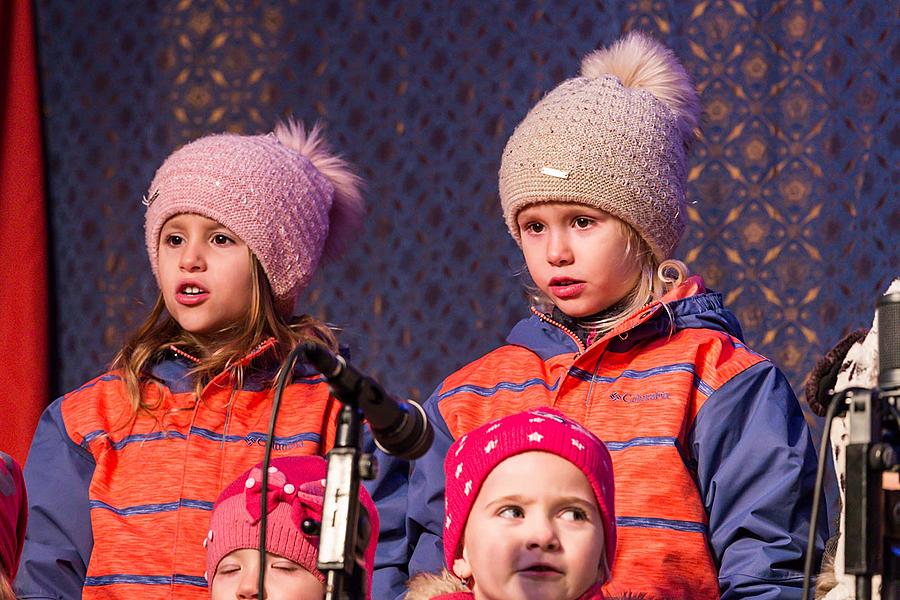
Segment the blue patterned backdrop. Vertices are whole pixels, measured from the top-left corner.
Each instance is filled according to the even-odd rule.
[[[263,132],[285,114],[327,123],[330,139],[368,180],[369,215],[364,235],[345,259],[322,270],[301,301],[304,309],[342,327],[358,364],[383,379],[392,391],[422,399],[446,374],[497,345],[525,311],[521,257],[500,220],[496,174],[505,141],[533,103],[558,82],[577,73],[582,55],[636,27],[652,33],[674,49],[700,87],[704,109],[703,134],[691,164],[689,226],[677,254],[725,296],[743,323],[749,343],[782,365],[797,389],[817,357],[848,330],[870,322],[875,299],[898,269],[900,210],[896,196],[898,153],[897,68],[900,61],[897,8],[884,0],[712,1],[535,2],[237,1],[80,2],[36,0],[48,163],[55,320],[55,392],[63,392],[102,371],[128,332],[140,322],[156,292],[143,247],[141,198],[157,166],[172,150],[197,136],[219,131]]]

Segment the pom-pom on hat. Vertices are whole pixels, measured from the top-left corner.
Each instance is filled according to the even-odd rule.
[[[268,486],[267,551],[298,563],[325,584],[324,574],[317,569],[319,537],[302,532],[301,525],[306,518],[321,522],[327,462],[320,456],[298,456],[273,459],[269,468]],[[214,506],[207,536],[202,542],[207,550],[207,579],[211,586],[219,562],[227,555],[235,550],[259,547],[262,483],[262,468],[258,465],[239,476],[221,493]],[[379,530],[379,517],[374,503],[365,488],[359,487],[360,504],[369,521],[371,531],[365,554],[365,566],[368,585],[367,599],[371,597],[371,582]]]
[[[360,179],[343,159],[331,153],[318,124],[307,132],[302,124],[290,120],[277,125],[274,132],[264,135],[216,134],[197,139],[172,153],[157,171],[144,202],[148,206],[145,217],[145,238],[152,268],[158,282],[158,255],[160,230],[169,218],[182,213],[198,214],[217,221],[238,235],[259,260],[269,280],[280,309],[290,311],[296,298],[312,277],[321,258],[336,258],[362,223],[364,212]]]
[[[24,543],[27,520],[27,501],[25,483],[21,469],[17,463],[7,454],[0,452],[0,573],[5,573],[11,580],[15,578],[22,549]]]
[[[504,218],[515,241],[522,244],[516,220],[519,211],[532,204],[544,202],[576,202],[602,209],[632,226],[644,239],[660,262],[671,255],[685,228],[684,209],[687,174],[686,155],[699,121],[699,98],[685,70],[671,51],[646,35],[634,31],[607,48],[593,52],[583,59],[581,75],[564,81],[537,103],[513,132],[503,152],[499,174],[499,191]]]
[[[605,445],[591,432],[553,408],[541,407],[489,422],[456,440],[448,451],[445,460],[445,503],[444,544],[445,564],[452,570],[455,560],[462,555],[462,540],[469,514],[483,483],[494,468],[506,459],[519,454],[535,451],[552,453],[566,459],[583,471],[593,489],[603,522],[607,567],[611,569],[615,555],[616,539],[613,469],[610,455]]]

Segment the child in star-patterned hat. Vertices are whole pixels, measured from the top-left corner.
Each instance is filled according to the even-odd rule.
[[[418,576],[411,581],[408,600],[440,598],[445,600],[499,598],[511,599],[582,600],[603,598],[600,587],[608,579],[615,552],[616,534],[612,461],[604,444],[592,433],[553,408],[538,408],[492,421],[460,438],[450,448],[445,461],[446,489],[445,499],[444,556],[449,572],[439,576]]]

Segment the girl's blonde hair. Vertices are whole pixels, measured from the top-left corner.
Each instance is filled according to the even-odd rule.
[[[623,261],[635,261],[640,268],[640,275],[635,285],[628,294],[616,304],[611,312],[606,311],[598,318],[580,320],[580,324],[587,330],[601,334],[611,331],[633,314],[651,302],[661,300],[664,295],[682,283],[690,275],[687,266],[679,260],[668,259],[661,262],[656,259],[648,244],[632,226],[620,219],[615,219],[626,242],[623,257]],[[543,311],[549,311],[554,305],[551,299],[538,289],[532,296],[531,301],[534,306]]]
[[[113,360],[111,368],[121,372],[126,384],[132,419],[140,410],[153,411],[158,405],[149,403],[142,393],[142,385],[156,361],[174,347],[200,360],[191,372],[195,379],[194,391],[198,395],[209,381],[224,370],[231,369],[234,389],[240,389],[243,384],[243,368],[238,361],[272,337],[276,341],[274,351],[261,358],[269,367],[279,364],[295,346],[304,341],[314,341],[337,351],[337,341],[333,332],[325,323],[306,314],[290,321],[278,309],[269,281],[261,265],[252,252],[248,252],[252,271],[252,292],[250,308],[245,319],[216,332],[208,339],[203,340],[181,328],[177,321],[166,311],[162,293],[159,294],[149,315]],[[273,367],[272,382],[278,376]]]

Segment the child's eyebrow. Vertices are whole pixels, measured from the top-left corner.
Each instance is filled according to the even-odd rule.
[[[495,499],[486,504],[486,508],[495,507],[493,506],[510,503],[511,504],[526,505],[532,503],[534,499],[518,494],[509,494]]]

